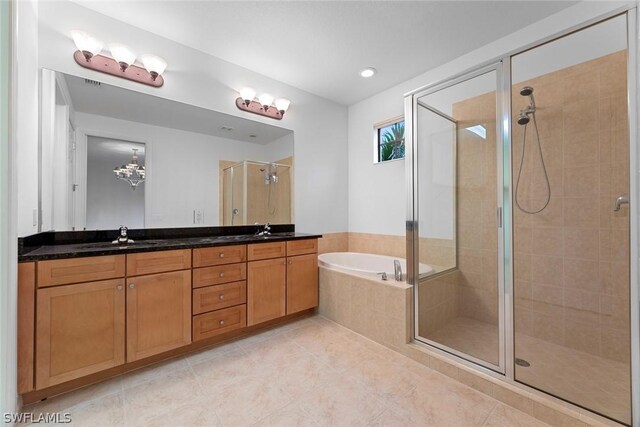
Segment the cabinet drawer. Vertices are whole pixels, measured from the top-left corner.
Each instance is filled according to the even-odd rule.
[[[284,257],[286,254],[286,242],[275,242],[271,243],[265,243],[249,244],[247,249],[248,255],[247,257],[249,261],[251,261],[267,259]]]
[[[307,254],[317,253],[317,239],[307,239],[303,240],[298,240],[290,241],[286,242],[287,248],[287,256],[293,256]]]
[[[193,287],[195,288],[225,283],[246,280],[246,263],[238,263],[212,267],[198,268],[193,270]]]
[[[69,284],[124,277],[125,271],[125,255],[114,255],[112,256],[102,256],[55,260],[41,261],[37,263],[37,281],[38,287],[42,287],[65,284]]]
[[[240,281],[220,285],[198,288],[193,291],[193,315],[200,314],[228,307],[246,303],[246,281]]]
[[[219,265],[242,262],[246,261],[246,245],[236,245],[234,246],[228,246],[205,248],[198,248],[193,250],[193,267],[199,267]]]
[[[193,317],[193,341],[204,339],[246,327],[246,304],[236,306],[208,313],[198,315]]]
[[[177,250],[137,253],[127,255],[127,276],[133,276],[151,274],[173,271],[182,270],[191,268],[191,249]]]

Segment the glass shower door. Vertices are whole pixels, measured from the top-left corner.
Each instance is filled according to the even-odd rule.
[[[627,424],[631,424],[630,307],[629,187],[630,151],[627,100],[627,35],[626,16],[622,15],[512,57],[512,144],[515,322],[515,380]]]
[[[496,122],[499,73],[497,65],[414,96],[413,156],[417,181],[415,199],[416,211],[414,238],[419,262],[430,265],[435,271],[428,276],[419,278],[415,287],[416,314],[415,321],[415,337],[419,340],[497,371],[504,372],[503,295],[499,270],[501,230],[499,222],[499,196],[502,190],[498,183],[501,150],[496,149],[501,143]]]

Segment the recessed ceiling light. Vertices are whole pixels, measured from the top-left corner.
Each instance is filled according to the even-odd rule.
[[[374,68],[372,67],[368,67],[360,71],[360,73],[361,77],[366,78],[372,77],[376,72],[377,70]]]

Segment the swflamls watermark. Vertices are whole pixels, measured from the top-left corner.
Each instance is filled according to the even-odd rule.
[[[72,423],[71,413],[43,413],[37,414],[26,412],[24,413],[4,413],[3,420],[5,424],[11,424],[48,423],[63,424]]]

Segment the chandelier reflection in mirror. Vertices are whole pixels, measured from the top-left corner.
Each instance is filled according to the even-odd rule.
[[[114,173],[117,178],[128,182],[131,186],[134,191],[137,187],[137,186],[145,181],[145,166],[138,163],[138,158],[137,153],[138,149],[132,149],[133,153],[133,156],[130,163],[114,168]]]

